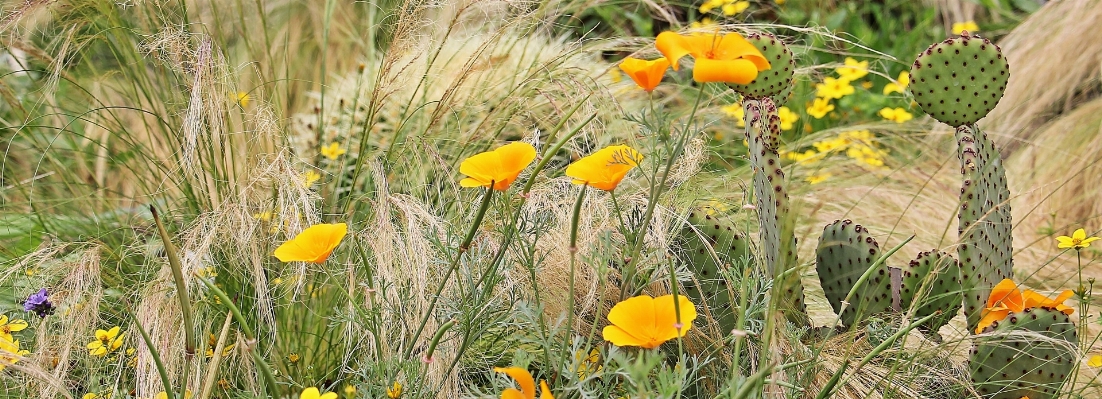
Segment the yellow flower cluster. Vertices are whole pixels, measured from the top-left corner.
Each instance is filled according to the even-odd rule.
[[[780,121],[780,128],[785,131],[791,130],[799,119],[799,115],[787,107],[782,105],[778,110],[778,114]],[[730,105],[722,107],[721,111],[728,116],[735,119],[738,127],[745,127],[745,112],[741,103],[735,103]]]
[[[703,14],[709,13],[715,9],[720,9],[724,16],[732,16],[740,13],[746,10],[750,5],[750,1],[728,0],[707,0],[699,7],[699,11]]]
[[[125,334],[120,332],[120,326],[115,326],[108,330],[95,330],[95,339],[87,344],[87,348],[89,351],[89,355],[97,357],[102,357],[111,352],[113,352],[122,346]]]
[[[856,130],[843,132],[833,138],[812,143],[813,149],[808,149],[804,151],[781,151],[780,155],[785,159],[800,164],[806,164],[816,162],[833,154],[839,154],[843,153],[848,157],[870,168],[879,169],[884,167],[884,160],[888,153],[877,145],[875,138],[869,130]],[[805,179],[809,184],[818,184],[830,178],[832,174],[823,172],[810,176]]]
[[[838,78],[830,77],[815,85],[817,98],[807,106],[809,115],[817,119],[821,119],[835,109],[830,100],[840,99],[855,92],[852,82],[868,74],[868,61],[858,61],[848,56],[844,61],[844,65],[835,69]]]
[[[24,330],[29,325],[26,321],[18,319],[10,319],[5,315],[0,315],[0,370],[17,362],[24,356],[29,355],[29,351],[20,349],[20,340],[14,339],[12,333]]]

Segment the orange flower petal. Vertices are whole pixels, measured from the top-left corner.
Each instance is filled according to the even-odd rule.
[[[746,59],[726,60],[715,60],[698,58],[693,69],[693,77],[695,81],[703,83],[710,82],[716,82],[742,84],[747,84],[753,81],[758,74],[758,70],[754,63]]]
[[[644,347],[650,344],[650,340],[634,336],[618,326],[612,325],[608,325],[602,331],[602,335],[605,340],[619,347],[634,346]]]
[[[1005,307],[1012,311],[1022,311],[1025,307],[1025,302],[1022,294],[1015,283],[1009,279],[1004,279],[993,288],[987,302],[987,307],[990,308],[1000,305]]]
[[[531,399],[535,399],[535,383],[531,373],[524,369],[517,367],[502,368],[496,367],[493,370],[497,372],[505,373],[506,374],[516,381],[520,388],[524,398]],[[501,398],[506,398],[504,390]]]
[[[678,295],[678,300],[680,312],[680,322],[681,326],[680,333],[676,327],[677,321],[674,304],[673,295],[664,295],[654,299],[654,305],[656,338],[663,341],[673,339],[679,336],[683,336],[692,328],[692,322],[696,319],[697,315],[694,305],[689,298],[683,295]]]
[[[524,396],[521,392],[513,388],[508,388],[503,390],[501,394],[501,399],[529,399]]]
[[[978,335],[985,328],[997,321],[1000,321],[1004,319],[1009,315],[1010,311],[1008,310],[990,310],[985,312],[983,317],[979,322],[975,331]]]
[[[569,165],[564,173],[568,176],[574,178],[573,183],[578,184],[587,184],[592,187],[607,191],[614,190],[630,170],[637,166],[642,157],[638,152],[626,145],[617,145],[604,148]]]
[[[661,81],[664,76],[666,69],[670,67],[670,62],[665,58],[661,58],[649,61],[631,57],[627,57],[619,64],[619,68],[632,78],[635,83],[646,91],[651,92]]]
[[[670,64],[675,71],[679,71],[679,66],[678,62],[680,58],[691,53],[690,44],[686,37],[676,33],[667,31],[659,34],[656,38],[655,45],[658,50]]]
[[[644,340],[654,337],[655,314],[654,309],[654,299],[647,295],[641,295],[635,297],[629,298],[614,305],[607,317],[611,324],[617,326],[627,333]]]
[[[503,191],[507,189],[517,177],[536,157],[536,151],[532,145],[522,142],[514,142],[492,150],[474,155],[464,160],[460,165],[460,172],[468,177],[460,181],[461,187],[489,187],[492,181],[494,190]]]
[[[739,34],[733,33],[726,33],[713,47],[713,56],[708,58],[720,60],[730,60],[743,59],[748,60],[754,64],[757,71],[767,70],[771,68],[770,63],[756,47]]]
[[[284,243],[274,251],[274,255],[282,262],[302,261],[313,263],[323,263],[340,243],[347,233],[347,226],[344,222],[334,224],[318,224],[307,228],[290,240]]]
[[[554,399],[554,397],[547,384],[545,380],[541,380],[540,383],[541,390],[541,394],[540,399]]]

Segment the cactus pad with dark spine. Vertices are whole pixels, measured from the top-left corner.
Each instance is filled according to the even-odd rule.
[[[985,399],[1018,399],[1024,396],[1033,399],[1048,399],[1057,397],[1061,387],[1075,366],[1076,360],[1077,335],[1075,326],[1067,315],[1054,309],[1042,308],[1032,308],[1019,312],[1012,312],[1004,319],[983,330],[984,334],[975,338],[969,362],[969,366],[976,391]]]
[[[685,284],[685,294],[698,304],[705,304],[707,308],[706,313],[716,320],[721,332],[726,334],[735,328],[736,322],[732,300],[733,296],[723,272],[732,267],[743,267],[749,263],[751,254],[746,236],[738,233],[732,221],[717,214],[713,214],[709,209],[696,209],[689,214],[688,224],[682,233],[683,260],[686,264],[687,268],[694,276],[694,281]]]
[[[816,267],[824,293],[835,312],[840,312],[842,323],[849,327],[859,323],[871,315],[890,310],[892,301],[890,280],[887,268],[884,264],[856,291],[845,311],[841,310],[842,303],[863,274],[870,268],[881,255],[878,244],[865,228],[847,219],[828,224],[818,242]]]
[[[916,101],[924,111],[935,119],[955,127],[974,123],[988,114],[1002,97],[1010,74],[1009,66],[999,47],[986,38],[971,36],[966,32],[960,36],[932,45],[919,55],[913,64],[910,73],[911,83],[910,88]]]
[[[783,103],[794,87],[793,78],[795,70],[795,64],[792,51],[779,39],[769,33],[752,33],[745,38],[757,48],[770,63],[771,67],[769,70],[761,71],[753,81],[747,84],[728,84],[731,88],[749,98],[759,98],[770,97],[778,103]]]
[[[974,330],[980,319],[983,308],[992,287],[1003,279],[1013,277],[1012,247],[1012,215],[1008,201],[1010,196],[1005,173],[999,152],[986,134],[971,126],[957,127],[958,152],[963,178],[958,216],[958,234],[961,242],[958,248],[958,258],[962,264],[961,279],[965,295],[964,308],[969,330]]]
[[[961,307],[962,299],[960,276],[960,265],[958,261],[945,252],[935,250],[921,253],[902,270],[901,303],[905,310],[912,304],[917,302],[914,318],[920,319],[940,311],[941,315],[935,317],[921,327],[927,330],[935,332],[950,321],[957,313]]]
[[[764,265],[770,277],[776,278],[772,297],[779,302],[779,307],[788,320],[799,325],[808,325],[802,285],[797,268],[796,239],[794,234],[795,216],[790,211],[789,201],[777,148],[780,130],[776,104],[769,97],[757,99],[747,98],[743,103],[746,121],[746,131],[751,165],[753,169],[753,185],[759,224],[760,246]]]

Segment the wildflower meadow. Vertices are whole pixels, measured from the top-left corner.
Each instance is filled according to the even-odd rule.
[[[570,398],[812,398],[1063,399],[1102,398],[1102,286],[1102,143],[1102,4],[1096,0],[1037,0],[584,2],[569,0],[282,0],[30,0],[0,2],[0,394],[0,398],[136,399]]]

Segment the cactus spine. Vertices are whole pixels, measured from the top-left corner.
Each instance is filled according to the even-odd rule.
[[[957,128],[958,153],[963,177],[958,218],[958,233],[961,243],[957,252],[962,265],[962,282],[965,295],[964,310],[970,330],[975,328],[991,288],[1004,278],[1012,278],[1012,245],[1010,208],[1006,202],[1009,198],[1006,177],[998,151],[988,137],[974,124],[993,109],[1002,96],[1010,73],[1008,64],[999,47],[987,39],[969,35],[965,32],[959,37],[949,39],[931,46],[918,56],[911,69],[912,83],[911,90],[922,109],[934,118]]]

